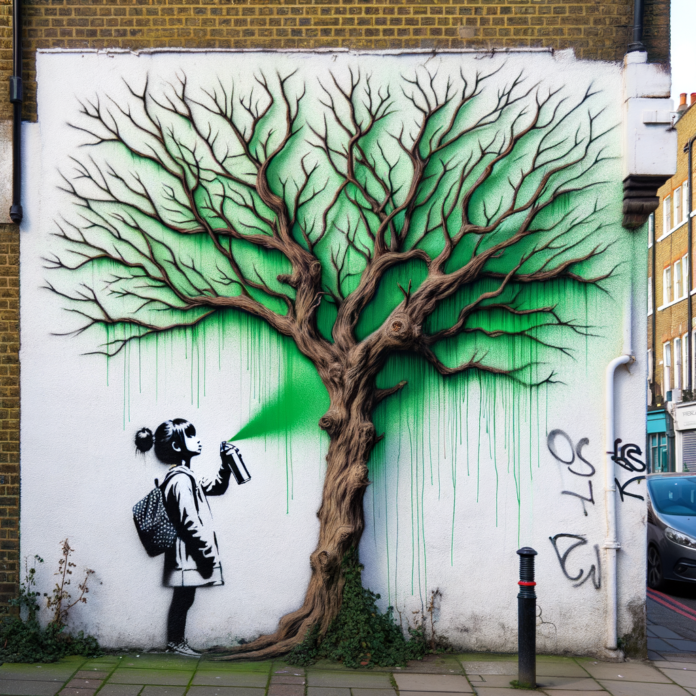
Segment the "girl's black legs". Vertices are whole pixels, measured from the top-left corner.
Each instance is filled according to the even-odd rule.
[[[168,615],[167,630],[167,641],[176,645],[180,644],[184,640],[187,615],[188,611],[194,602],[196,589],[195,587],[176,587],[173,592],[173,596]]]

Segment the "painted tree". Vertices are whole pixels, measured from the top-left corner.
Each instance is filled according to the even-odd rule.
[[[356,68],[304,81],[296,74],[268,75],[192,88],[184,75],[169,83],[129,85],[127,102],[104,97],[83,101],[75,127],[86,134],[87,155],[74,160],[76,171],[64,177],[64,188],[76,205],[58,224],[63,250],[46,264],[80,281],[65,288],[52,281],[48,285],[80,320],[75,333],[105,326],[107,341],[94,350],[113,357],[128,345],[163,332],[199,325],[216,313],[234,311],[252,314],[292,341],[316,368],[331,402],[318,424],[330,437],[317,545],[310,559],[311,577],[302,607],[281,619],[276,631],[241,648],[257,658],[287,652],[316,624],[323,633],[340,608],[343,583],[340,565],[347,551],[359,543],[364,526],[363,497],[368,483],[368,459],[380,437],[373,426],[373,409],[405,386],[406,381],[380,388],[377,378],[390,356],[404,351],[415,354],[446,378],[477,371],[530,388],[558,381],[550,360],[559,353],[570,354],[567,337],[588,335],[588,328],[563,315],[563,297],[575,287],[595,286],[612,272],[594,267],[610,243],[591,241],[604,226],[597,192],[607,132],[591,88],[574,100],[559,91],[529,84],[521,74],[503,79],[505,65],[486,74],[443,76],[420,67],[388,85]],[[396,268],[413,270],[414,282],[398,284],[398,299],[380,310],[386,318],[361,336],[359,321]]]

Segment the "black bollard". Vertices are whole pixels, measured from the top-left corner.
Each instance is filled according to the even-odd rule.
[[[520,563],[518,603],[518,682],[517,686],[521,688],[532,689],[536,688],[536,596],[534,588],[536,584],[534,580],[534,565],[537,552],[533,548],[525,547],[517,551],[520,557]]]

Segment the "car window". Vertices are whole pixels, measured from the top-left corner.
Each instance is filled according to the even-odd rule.
[[[649,481],[650,496],[653,504],[659,513],[680,516],[696,516],[696,477],[671,477],[653,479]]]

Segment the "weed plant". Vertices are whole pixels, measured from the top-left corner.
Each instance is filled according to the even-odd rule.
[[[47,607],[53,611],[53,619],[43,628],[37,616],[40,608],[39,599],[42,595],[36,588],[36,565],[44,560],[35,554],[31,568],[25,563],[25,579],[20,585],[18,596],[9,603],[18,609],[17,614],[0,619],[0,662],[54,662],[67,655],[100,656],[102,652],[97,640],[91,636],[85,636],[83,631],[71,636],[65,629],[70,610],[78,603],[87,603],[88,580],[94,571],[86,571],[85,579],[78,587],[81,593],[73,602],[68,588],[75,564],[69,560],[73,550],[65,539],[61,544],[62,553],[57,574],[60,578],[51,594],[43,593],[47,600]]]
[[[342,662],[346,667],[361,668],[404,666],[408,660],[421,659],[429,651],[423,628],[409,628],[409,638],[405,637],[401,628],[394,619],[392,606],[383,614],[376,605],[376,601],[381,596],[362,586],[361,575],[364,566],[359,563],[356,550],[352,548],[345,556],[342,566],[345,582],[341,609],[322,639],[317,624],[310,630],[302,643],[292,650],[287,660],[291,665],[302,666],[310,665],[321,659]]]

